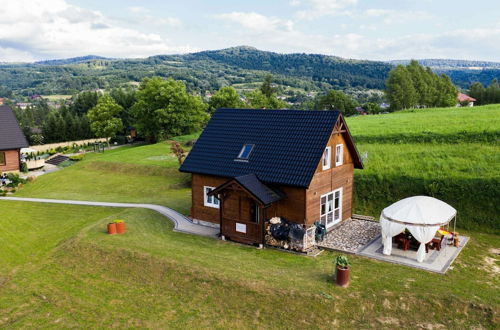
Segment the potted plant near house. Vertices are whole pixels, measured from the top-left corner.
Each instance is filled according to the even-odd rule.
[[[337,285],[343,287],[347,287],[349,284],[349,266],[350,264],[347,257],[342,255],[338,255],[334,260],[336,269],[336,277],[335,275]]]

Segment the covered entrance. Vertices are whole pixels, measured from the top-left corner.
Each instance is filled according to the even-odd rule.
[[[249,174],[232,179],[210,192],[209,195],[218,195],[220,202],[220,223],[221,235],[227,239],[248,244],[264,244],[264,224],[266,217],[266,209],[273,203],[284,198],[283,194],[270,188],[264,184],[253,174]]]

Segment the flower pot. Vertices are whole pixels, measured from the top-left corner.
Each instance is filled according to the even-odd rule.
[[[348,267],[344,268],[338,267],[336,267],[336,284],[339,286],[343,287],[347,287],[349,284],[349,273],[350,271]]]
[[[109,223],[107,226],[108,234],[113,235],[111,234],[116,234],[117,232],[117,227],[115,223]]]
[[[125,233],[125,222],[117,222],[115,223],[116,227],[116,231],[118,234],[122,234]]]

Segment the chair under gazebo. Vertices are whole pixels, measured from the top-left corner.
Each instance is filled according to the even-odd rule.
[[[457,211],[452,207],[446,203],[435,198],[424,196],[414,196],[399,201],[391,205],[383,210],[380,217],[380,221],[382,234],[383,255],[391,255],[392,251],[392,238],[406,230],[420,243],[417,253],[417,262],[423,262],[426,255],[426,245],[433,240],[438,230],[442,227],[447,225],[456,218]]]

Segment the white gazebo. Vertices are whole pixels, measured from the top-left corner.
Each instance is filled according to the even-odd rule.
[[[380,217],[380,221],[382,234],[383,254],[387,255],[391,255],[392,249],[392,238],[407,229],[420,243],[417,253],[417,261],[422,263],[425,258],[426,252],[425,245],[433,239],[438,229],[442,226],[446,225],[456,217],[456,210],[452,207],[444,202],[434,198],[426,196],[414,196],[399,201],[391,205],[383,210]]]

